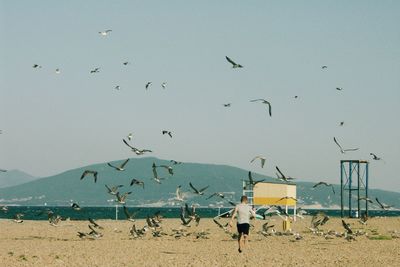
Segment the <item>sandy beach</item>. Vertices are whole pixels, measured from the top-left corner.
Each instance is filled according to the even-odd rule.
[[[307,228],[310,224],[311,217],[307,217],[292,224],[292,233],[299,233],[302,239],[296,241],[294,235],[285,235],[265,236],[259,233],[265,220],[252,221],[255,227],[251,229],[249,247],[242,253],[238,253],[236,240],[222,230],[210,219],[201,219],[199,226],[183,227],[178,219],[163,219],[162,224],[162,232],[166,234],[155,238],[150,231],[143,237],[135,239],[128,233],[133,223],[128,221],[99,220],[98,224],[105,228],[101,232],[103,236],[95,240],[78,238],[77,231],[89,233],[88,221],[63,221],[57,226],[52,226],[46,221],[26,221],[17,224],[11,220],[0,220],[0,258],[1,266],[309,266],[313,265],[326,266],[400,266],[400,218],[371,218],[366,225],[362,225],[355,219],[346,219],[353,229],[367,233],[356,237],[354,241],[348,241],[343,237],[334,237],[328,240],[322,235],[314,234]],[[326,232],[333,230],[344,233],[340,218],[332,218],[320,229]],[[274,224],[277,232],[282,232],[282,220],[273,217],[269,224]],[[185,229],[186,237],[175,238],[173,229]],[[138,229],[145,225],[145,220],[139,220],[135,222]],[[197,238],[199,232],[209,233]],[[221,219],[220,223],[226,223],[228,219]]]

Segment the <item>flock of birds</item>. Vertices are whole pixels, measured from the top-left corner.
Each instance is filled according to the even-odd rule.
[[[134,238],[143,237],[150,229],[153,236],[158,237],[166,234],[162,231],[162,215],[158,212],[151,216],[147,215],[146,225],[141,228],[136,227],[135,220],[135,216],[138,211],[131,213],[125,205],[128,197],[133,191],[119,192],[125,185],[105,185],[107,192],[114,197],[116,202],[123,205],[123,209],[127,220],[134,223],[130,230],[130,235]],[[200,221],[200,217],[196,212],[196,205],[189,207],[185,200],[181,185],[176,188],[175,199],[182,203],[180,217],[182,226],[189,227],[193,221],[199,226]],[[156,165],[154,162],[151,167],[153,175],[152,180],[156,183],[160,184],[167,178],[159,176],[159,169],[164,169],[170,176],[174,176],[174,166],[183,163],[171,160],[171,165]],[[77,233],[80,238],[98,239],[104,235],[100,232],[103,228],[89,217],[89,232],[85,233],[81,231]],[[312,217],[310,230],[316,234],[322,234],[318,228],[323,225],[329,220],[328,216],[321,212]],[[152,152],[152,150],[145,148],[137,148],[131,143],[133,139],[133,134],[129,132],[127,139],[123,139],[123,143],[134,153],[139,156]],[[290,216],[278,205],[272,205],[261,215],[265,219],[269,216],[276,215],[286,219]],[[355,235],[359,234],[352,231],[349,224],[342,221],[346,233],[322,233],[327,239],[331,236],[344,236],[349,240],[353,240]],[[49,222],[53,226],[57,226],[64,218],[50,210],[46,210]],[[231,207],[237,204],[226,198],[224,192],[215,192],[207,196],[206,200],[216,197],[226,201]],[[81,175],[80,180],[89,177],[93,177],[95,184],[99,178],[98,171],[87,169]],[[266,105],[269,116],[272,117],[272,106],[271,102],[262,98],[250,100],[250,102]],[[191,182],[189,184],[192,193],[201,196],[205,196],[205,192],[210,186],[206,186],[201,188],[196,186]],[[263,224],[261,234],[265,236],[278,234],[268,222]],[[286,175],[276,166],[276,175],[278,180],[288,183],[295,179]],[[125,170],[129,160],[129,158],[118,165],[107,163],[108,166],[116,171],[121,172]],[[335,136],[333,140],[343,154],[350,152],[359,150],[359,148],[344,148],[339,142]],[[250,160],[250,164],[259,161],[262,169],[264,168],[267,158],[262,155],[258,155]],[[254,180],[251,172],[249,172],[246,186],[252,188],[257,184],[265,180]],[[128,186],[140,186],[145,191],[145,181],[133,178]],[[226,56],[225,59],[231,65],[233,69],[239,69],[245,67]],[[322,186],[331,187],[333,194],[335,194],[334,185],[321,181],[312,186],[315,188]],[[188,235],[184,229],[174,230],[173,235],[177,238]],[[227,225],[224,225],[219,222],[219,217],[215,217],[213,220],[217,226],[228,232]],[[24,214],[18,213],[14,217],[14,222],[18,223],[22,223]],[[376,198],[376,202],[382,209],[386,210],[391,207],[383,203]],[[99,31],[99,35],[105,37],[111,34],[112,30]],[[173,133],[169,130],[162,130],[161,134],[173,138]],[[208,233],[203,231],[196,234],[197,238],[207,238]],[[76,211],[82,210],[78,203],[72,203],[71,208]],[[298,207],[297,216],[301,218],[307,212]],[[100,72],[100,67],[96,67],[89,71],[92,75]],[[152,85],[152,81],[147,81],[144,86],[147,91]],[[378,161],[383,159],[371,152],[372,159]],[[35,70],[43,67],[37,63],[32,66]],[[359,199],[374,203],[371,199],[363,197]],[[232,103],[226,103],[222,105],[227,108],[231,107]],[[296,240],[300,240],[301,236],[298,233],[294,235]],[[7,206],[1,206],[2,212],[7,212]],[[365,224],[368,218],[362,217],[360,221]],[[167,83],[163,82],[160,87],[166,89]],[[325,65],[320,68],[325,71],[329,67]],[[343,91],[343,88],[337,86],[336,91]],[[54,73],[60,74],[61,70],[57,68]],[[119,90],[121,86],[117,85],[114,89]],[[126,65],[131,64],[127,61],[121,64]],[[285,199],[292,198],[287,196],[279,200]],[[0,169],[1,173],[8,170]],[[343,121],[339,125],[341,126],[345,125]],[[0,129],[0,134],[4,133]]]

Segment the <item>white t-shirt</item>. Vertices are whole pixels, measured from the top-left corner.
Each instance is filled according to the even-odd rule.
[[[249,223],[250,219],[250,215],[253,214],[253,216],[255,215],[254,212],[249,204],[248,204],[241,203],[236,206],[237,212],[237,224]]]

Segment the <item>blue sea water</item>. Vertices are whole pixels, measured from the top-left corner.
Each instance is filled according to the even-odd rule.
[[[123,220],[126,219],[122,206],[114,207],[83,207],[80,211],[76,211],[69,207],[59,206],[55,207],[43,206],[9,206],[7,212],[0,211],[0,219],[12,219],[16,213],[20,213],[24,214],[23,220],[47,220],[47,215],[46,211],[49,210],[65,218],[69,218],[72,220],[87,220],[88,218],[99,219],[115,219],[117,214],[119,220]],[[180,218],[180,208],[176,207],[128,207],[129,213],[136,213],[135,218],[142,219],[152,215],[159,211],[164,218]],[[220,210],[217,208],[202,208],[200,207],[196,209],[196,213],[203,218],[212,218],[231,209],[229,208],[221,208]],[[369,210],[369,217],[386,216],[400,216],[400,210],[392,210],[388,211],[380,210]],[[324,211],[328,216],[337,217],[341,215],[340,210],[319,210],[313,209],[311,210],[307,210],[308,215],[313,215],[320,211]],[[345,212],[344,216],[348,216],[348,212]],[[262,210],[257,213],[262,214]],[[292,214],[291,209],[288,213]]]

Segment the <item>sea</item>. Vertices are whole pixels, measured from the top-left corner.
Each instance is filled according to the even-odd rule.
[[[88,218],[97,219],[124,220],[126,219],[122,206],[92,207],[83,207],[78,211],[74,210],[70,207],[62,206],[8,206],[8,211],[0,211],[0,219],[13,219],[15,214],[20,213],[24,214],[22,219],[29,220],[48,220],[47,211],[51,210],[54,214],[58,214],[64,218],[70,218],[70,220],[87,220]],[[180,218],[181,208],[179,207],[128,207],[128,211],[135,214],[134,218],[139,219],[143,219],[153,215],[156,213],[160,213],[165,218]],[[220,208],[198,207],[195,212],[202,218],[212,218],[218,215],[228,212],[231,208]],[[400,216],[400,210],[369,210],[369,217],[389,217]],[[305,211],[307,211],[308,215],[313,215],[321,211],[325,212],[328,216],[335,217],[341,217],[341,211],[332,209],[310,209]],[[257,214],[263,214],[263,210],[259,210]],[[343,216],[348,217],[348,211],[346,211]],[[293,214],[293,211],[289,209],[289,214]],[[354,212],[351,216],[357,216]]]

